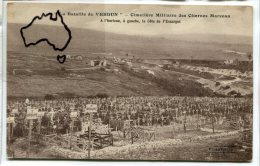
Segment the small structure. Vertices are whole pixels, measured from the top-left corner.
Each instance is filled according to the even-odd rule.
[[[152,75],[155,75],[154,71],[150,70],[147,70],[148,73]]]
[[[66,55],[67,60],[68,59],[77,60],[83,60],[82,56],[80,55]]]
[[[105,60],[92,60],[91,59],[90,64],[92,67],[97,66],[107,66],[107,61]]]
[[[74,58],[77,60],[82,60],[83,59],[82,56],[79,55]]]
[[[67,60],[68,59],[72,59],[72,56],[70,55],[66,55]]]
[[[229,60],[225,60],[224,63],[224,64],[229,65],[238,65],[239,63],[238,59],[233,60],[233,59]]]
[[[127,65],[131,67],[133,66],[132,62],[126,62]]]
[[[117,64],[117,63],[121,63],[121,58],[119,58],[113,57],[113,62]]]
[[[233,64],[233,60],[226,60],[225,59],[224,64],[228,65]]]

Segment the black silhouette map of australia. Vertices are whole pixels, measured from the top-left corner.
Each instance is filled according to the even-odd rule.
[[[51,46],[55,51],[62,51],[66,49],[72,38],[70,29],[68,27],[65,23],[61,14],[59,10],[58,9],[54,16],[53,17],[53,13],[49,13],[45,14],[44,12],[41,16],[35,16],[29,24],[21,28],[20,31],[25,47],[33,46],[38,44],[42,42],[47,42],[47,44]],[[56,33],[50,33],[50,31],[54,31]],[[51,34],[56,34],[54,35],[49,35]]]

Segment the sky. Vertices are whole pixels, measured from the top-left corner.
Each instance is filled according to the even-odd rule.
[[[28,24],[35,16],[39,16],[43,13],[56,12],[58,9],[63,15],[64,20],[68,27],[74,27],[91,29],[101,31],[111,32],[120,34],[135,35],[145,35],[149,36],[158,35],[183,34],[210,34],[233,35],[239,35],[252,36],[252,8],[244,6],[192,6],[184,5],[180,6],[166,5],[146,5],[142,4],[134,5],[129,5],[123,4],[119,5],[99,4],[80,4],[68,3],[62,4],[44,3],[46,4],[38,3],[22,3],[14,2],[8,4],[7,17],[8,15],[8,23],[17,23]],[[146,23],[142,24],[134,23],[136,24],[118,23],[104,23],[100,22],[100,18],[119,19],[140,19],[149,19],[146,17],[130,17],[130,13],[147,13],[152,14],[158,13],[183,14],[210,15],[208,14],[230,15],[230,18],[163,18],[169,20],[181,20],[181,23],[177,24],[156,24]],[[78,13],[82,12],[86,14],[90,12],[94,14],[98,12],[119,13],[123,13],[118,17],[109,17],[87,16],[68,16],[68,12],[73,13]],[[54,21],[50,21],[47,17],[39,23],[44,24],[53,25]],[[154,17],[153,19],[158,19]],[[162,18],[160,18],[161,22]]]

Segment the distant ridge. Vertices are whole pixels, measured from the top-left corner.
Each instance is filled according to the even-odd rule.
[[[135,58],[146,59],[194,59],[217,60],[234,59],[247,60],[247,56],[232,54],[234,53],[227,53],[223,50],[232,50],[238,52],[252,53],[252,41],[250,37],[245,36],[209,35],[205,34],[201,35],[197,34],[175,35],[163,36],[149,36],[125,35],[85,29],[77,28],[70,28],[73,38],[63,54],[78,54],[84,57],[91,57],[96,52],[107,52],[112,53],[111,57],[126,57],[126,53],[130,57],[134,56]],[[19,33],[20,28],[25,25],[9,23],[8,26],[8,33],[7,50],[12,52],[23,53],[51,54],[57,54],[45,43],[40,43],[34,47],[25,47],[20,34]],[[35,25],[35,29],[28,35],[35,35],[37,30],[42,28],[43,32],[48,32],[50,35],[55,36],[55,31],[52,32],[53,26],[45,25]],[[56,30],[63,27],[55,26]],[[57,40],[61,40],[59,37]]]

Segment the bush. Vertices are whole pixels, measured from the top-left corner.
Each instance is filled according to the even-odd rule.
[[[54,96],[50,94],[46,94],[44,97],[45,100],[54,100],[56,98]]]
[[[230,87],[231,86],[227,86],[223,89],[229,89]]]
[[[104,93],[100,93],[96,94],[96,97],[99,98],[107,98],[108,96],[108,94]]]
[[[238,92],[234,90],[230,91],[228,94],[229,96],[240,97],[242,96],[241,93]]]
[[[103,67],[100,68],[101,71],[105,71],[105,68]]]
[[[60,93],[59,95],[64,98],[69,98],[67,99],[75,98],[77,95],[73,93],[69,92],[63,92],[65,93]]]
[[[228,85],[223,87],[223,86],[220,87],[224,90],[226,90],[230,88],[230,86]]]
[[[216,82],[215,85],[218,86],[220,85],[220,82]]]
[[[238,92],[235,97],[242,97],[241,93]]]

